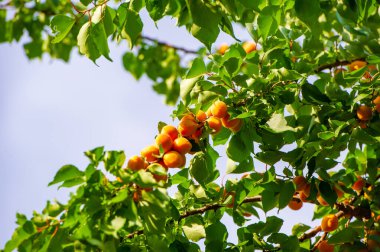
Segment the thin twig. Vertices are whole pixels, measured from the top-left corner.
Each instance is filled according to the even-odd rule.
[[[339,61],[339,60],[332,63],[319,66],[315,71],[316,72],[320,72],[326,69],[331,69],[335,67],[346,65],[347,65],[355,61],[366,61],[365,58],[357,58],[359,59],[347,60]]]
[[[152,38],[148,36],[143,35],[140,37],[144,40],[145,40],[157,43],[159,45],[172,48],[178,51],[181,51],[187,54],[193,54],[198,55],[199,53],[197,51],[191,50],[188,49],[183,47],[177,46],[171,44],[165,43],[167,42],[160,41],[154,38]]]

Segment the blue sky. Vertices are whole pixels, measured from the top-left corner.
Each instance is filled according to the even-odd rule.
[[[0,44],[0,158],[1,162],[0,173],[2,180],[0,184],[0,249],[9,240],[15,227],[15,213],[19,212],[31,216],[33,210],[41,211],[47,200],[57,199],[63,202],[67,200],[68,190],[64,189],[57,191],[57,187],[46,187],[62,164],[73,164],[82,169],[88,164],[83,152],[98,146],[104,146],[109,150],[125,150],[127,157],[138,154],[143,147],[152,143],[157,132],[157,121],[171,122],[170,116],[172,108],[164,105],[163,99],[152,91],[150,81],[144,78],[138,83],[123,69],[121,60],[122,54],[129,49],[125,42],[117,46],[112,42],[111,50],[112,63],[104,59],[98,61],[99,68],[85,57],[74,52],[68,64],[45,57],[41,60],[28,61],[20,44]],[[200,43],[184,30],[176,28],[174,20],[166,19],[158,23],[158,28],[144,15],[144,34],[173,44],[193,49],[199,48]],[[292,224],[312,218],[310,207],[301,212],[282,211],[290,221],[285,228],[289,230]],[[233,43],[232,39],[223,33],[218,39],[216,45],[226,42]],[[238,29],[237,36],[243,40],[249,40],[249,35],[241,29]],[[224,170],[225,159],[221,159],[220,163]],[[231,239],[236,239],[235,234],[230,234]]]

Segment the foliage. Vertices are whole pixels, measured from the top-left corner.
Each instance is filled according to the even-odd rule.
[[[203,130],[197,141],[192,141],[194,155],[187,166],[166,179],[155,179],[154,175],[165,176],[167,172],[159,167],[135,171],[127,168],[124,151],[106,151],[100,147],[85,153],[91,163],[82,171],[73,165],[63,166],[50,184],[57,184],[61,187],[78,187],[66,204],[49,202],[42,213],[35,212],[30,220],[22,214],[17,215],[18,227],[10,241],[6,244],[5,251],[16,249],[23,251],[72,251],[76,250],[133,251],[138,250],[161,251],[198,251],[200,239],[208,251],[250,251],[254,250],[275,251],[299,251],[316,250],[323,239],[350,251],[379,249],[379,222],[380,204],[378,196],[380,168],[380,85],[378,69],[380,61],[379,24],[379,2],[374,0],[219,0],[173,0],[89,1],[22,1],[12,0],[0,5],[0,42],[20,41],[26,32],[30,40],[23,45],[28,59],[41,58],[44,53],[67,62],[74,47],[95,63],[102,56],[110,60],[108,42],[128,40],[131,50],[122,55],[124,67],[138,80],[144,74],[153,81],[153,88],[159,94],[165,95],[167,104],[177,105],[172,115],[180,120],[186,114],[207,111],[215,101],[225,101],[231,118],[240,118],[244,122],[241,130],[231,131],[225,128],[215,135],[209,122],[200,124]],[[266,212],[275,208],[280,209],[300,200],[316,204],[314,218],[318,219],[331,214],[339,218],[338,228],[322,234],[320,225],[314,229],[302,224],[294,226],[292,234],[278,233],[284,221],[274,215],[250,225],[244,225],[249,215],[259,216],[258,211]],[[164,17],[176,18],[178,26],[183,26],[205,46],[194,52],[144,35],[140,15],[145,9],[156,23]],[[258,46],[257,50],[250,51],[238,40],[225,51],[213,51],[213,44],[221,31],[235,38],[234,29],[237,25],[244,26]],[[249,173],[238,180],[229,180],[220,187],[214,183],[221,173],[215,163],[219,155],[212,147],[216,145],[226,145],[229,173]],[[228,229],[221,221],[224,214],[231,215],[238,226],[238,244],[227,243]],[[255,165],[259,160],[268,167],[264,173],[256,172]],[[302,175],[306,180],[301,190],[292,179]],[[178,188],[175,196],[169,197],[167,189]],[[358,190],[357,181],[362,181],[362,185]],[[344,154],[344,162],[339,161]]]

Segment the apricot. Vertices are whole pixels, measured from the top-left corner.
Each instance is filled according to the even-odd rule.
[[[318,248],[318,250],[321,252],[333,252],[334,250],[334,245],[328,244],[327,240],[323,240],[319,243]]]
[[[196,119],[200,122],[202,122],[206,121],[207,117],[207,115],[204,111],[200,110],[199,110],[196,115]]]
[[[296,186],[296,191],[298,191],[299,192],[304,190],[308,184],[306,178],[303,176],[296,176],[293,178],[293,182]],[[307,196],[309,196],[308,194]]]
[[[248,212],[244,212],[243,215],[245,217],[251,217],[252,215],[252,214]]]
[[[336,186],[333,187],[333,188],[337,195],[338,199],[342,198],[344,195],[344,191],[343,191],[339,188]]]
[[[133,198],[134,202],[138,203],[137,202],[139,201],[140,197],[140,196],[139,192],[135,191],[133,194]]]
[[[213,129],[212,135],[213,134],[217,134],[222,128],[222,124],[219,118],[215,117],[216,116],[212,116],[207,119],[207,122],[210,128]]]
[[[299,194],[299,197],[302,202],[312,202],[309,200],[307,200],[308,197],[310,197],[303,192],[305,191],[301,191]]]
[[[299,200],[292,200],[288,203],[288,207],[293,210],[298,210],[302,208],[303,204],[303,202]]]
[[[354,71],[364,67],[368,64],[364,61],[357,60],[352,62],[348,65],[348,66],[350,70],[350,71]]]
[[[209,117],[214,115],[212,113],[213,105],[211,105],[206,112],[206,116]]]
[[[368,127],[367,122],[368,121],[359,121],[358,125],[359,125],[360,128],[365,129]]]
[[[380,104],[376,104],[375,106],[375,110],[379,113],[380,113]]]
[[[145,161],[140,157],[136,155],[130,158],[127,164],[127,167],[132,170],[137,171],[145,168]]]
[[[165,153],[163,157],[163,161],[165,165],[169,168],[179,168],[184,166],[186,162],[186,159],[184,155],[176,151],[170,151],[166,153]]]
[[[222,101],[216,101],[213,105],[211,111],[212,115],[220,119],[226,116],[227,114],[227,105]]]
[[[231,131],[235,133],[239,131],[241,128],[243,124],[243,120],[239,118],[235,118],[230,120],[230,116],[228,113],[226,116],[221,119],[222,125],[227,128],[231,130]]]
[[[151,145],[146,147],[141,151],[141,156],[145,158],[147,162],[153,162],[157,161],[158,157],[160,153],[159,152],[159,148],[155,145]]]
[[[172,148],[173,144],[173,141],[169,135],[165,134],[158,134],[155,140],[157,147],[162,147],[164,153],[168,151]]]
[[[243,43],[242,46],[244,50],[247,54],[251,53],[251,52],[256,50],[256,44],[254,42],[250,41],[247,41]]]
[[[183,137],[178,137],[173,143],[173,150],[174,150],[180,153],[180,154],[184,154],[189,153],[192,148],[192,145],[189,140]]]
[[[319,205],[325,206],[329,206],[328,202],[325,201],[321,195],[318,195],[317,197],[317,201],[321,204]]]
[[[202,134],[202,129],[200,128],[201,129],[197,129],[195,133],[191,135],[191,139],[192,139],[196,142],[198,143],[200,138]]]
[[[190,136],[195,133],[195,132],[198,128],[198,124],[193,116],[186,116],[182,118],[179,124],[178,129],[179,133],[183,136]]]
[[[222,43],[218,49],[218,53],[222,55],[224,55],[227,50],[229,49],[229,45],[226,43]]]
[[[168,177],[169,176],[165,175],[152,174],[154,178],[157,182],[162,181],[167,181]]]
[[[360,120],[365,121],[366,121],[370,120],[372,116],[372,112],[371,108],[365,105],[361,105],[357,110],[357,116]]]
[[[365,185],[365,183],[366,183],[364,179],[360,177],[358,177],[358,180],[353,184],[351,188],[357,192],[358,193],[360,193]]]
[[[165,125],[161,130],[161,134],[166,134],[170,136],[170,137],[173,141],[177,138],[179,133],[178,132],[177,128],[171,125]]]
[[[330,232],[336,230],[338,226],[338,218],[337,216],[333,214],[329,214],[329,215],[324,216],[321,223],[321,227],[322,231],[326,232]]]
[[[377,96],[373,101],[374,104],[376,105],[380,104],[380,96]]]

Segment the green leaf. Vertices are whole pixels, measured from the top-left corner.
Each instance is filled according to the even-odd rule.
[[[200,0],[193,0],[188,2],[193,23],[191,27],[191,34],[195,37],[200,41],[210,50],[212,43],[216,40],[218,36],[220,31],[218,26],[221,16],[215,13]]]
[[[119,28],[121,29],[121,36],[126,39],[128,40],[131,50],[139,37],[141,33],[143,28],[143,24],[140,17],[138,13],[128,8],[129,7],[125,4],[121,4],[117,11],[118,12],[120,24]]]
[[[297,130],[287,125],[287,122],[283,114],[281,113],[274,113],[269,121],[267,121],[267,124],[272,131],[276,133],[286,132],[287,131],[291,131],[295,132]]]
[[[78,178],[80,178],[85,174],[76,167],[72,165],[66,165],[62,167],[61,167],[54,177],[53,181],[52,181],[47,185],[49,186],[62,182]]]
[[[226,152],[228,157],[233,160],[237,162],[242,162],[246,160],[249,156],[251,152],[252,148],[252,143],[243,131],[243,129],[236,134],[234,134],[229,142]]]
[[[186,218],[184,225],[182,227],[183,231],[187,238],[191,240],[192,241],[197,242],[201,239],[206,237],[206,232],[203,224],[201,219],[194,216],[190,216],[192,217]]]
[[[223,251],[226,245],[226,241],[228,236],[227,227],[226,229],[225,225],[218,221],[206,227],[206,239],[205,243],[206,247],[206,251]]]
[[[258,27],[258,28],[263,39],[264,41],[270,35],[271,35],[275,34],[278,28],[277,17],[275,16],[280,15],[281,15],[276,6],[267,6],[261,11],[257,21]]]
[[[101,55],[98,50],[97,47],[96,43],[92,34],[92,23],[88,20],[81,28],[78,34],[77,38],[79,50],[79,52],[85,55],[89,58],[95,63],[96,61],[100,56]]]
[[[313,104],[325,104],[331,101],[330,100],[325,94],[322,94],[320,90],[315,86],[310,84],[304,83],[306,84],[302,85],[302,95],[305,100]]]
[[[295,190],[294,183],[291,181],[287,181],[281,185],[281,189],[279,197],[279,209],[281,209],[287,206],[290,201],[293,197]]]
[[[264,212],[267,212],[272,209],[276,207],[277,203],[277,199],[274,192],[268,190],[264,190],[262,193],[262,204]]]
[[[207,159],[206,154],[202,152],[197,152],[191,160],[190,163],[190,172],[191,174],[198,183],[203,184],[207,181],[208,178],[212,175],[212,171],[211,170],[208,166],[209,166]]]
[[[54,43],[57,43],[61,41],[65,38],[72,28],[75,23],[75,19],[69,17],[64,15],[55,15],[51,21],[50,26],[54,34],[55,33],[56,34],[55,38],[50,42]]]
[[[227,161],[227,168],[226,172],[227,174],[232,173],[237,174],[244,173],[250,171],[252,171],[254,168],[253,158],[250,155],[247,159],[237,164],[233,161],[229,159]]]
[[[359,235],[359,234],[355,229],[348,227],[345,228],[336,232],[330,237],[329,236],[328,243],[331,244],[338,244],[349,243],[357,239]]]
[[[273,233],[278,233],[280,230],[282,226],[284,221],[281,219],[275,216],[270,216],[266,218],[266,222],[264,227],[260,230],[260,234],[263,236],[265,236],[269,235]]]
[[[98,22],[100,23],[95,24],[93,28],[93,35],[94,39],[96,42],[97,47],[100,53],[112,62],[112,60],[109,56],[109,53],[110,51],[108,47],[107,37],[103,22]]]
[[[300,223],[295,225],[294,225],[292,229],[292,234],[296,236],[297,236],[304,233],[305,232],[311,228],[311,227],[302,223]]]
[[[185,78],[188,79],[195,78],[193,77],[198,77],[204,74],[207,70],[204,62],[202,58],[195,58],[192,63],[191,67],[190,67],[188,72],[187,73]]]
[[[168,3],[168,0],[145,0],[146,8],[151,18],[155,21],[159,20],[160,19],[164,16],[166,7]]]
[[[318,0],[307,0],[309,1],[301,0],[296,0],[295,2],[295,6],[294,6],[297,17],[306,24],[309,28],[312,27],[317,27],[318,25],[318,18],[320,15],[320,10],[321,12],[320,5],[320,1]]]
[[[331,188],[330,184],[324,181],[321,181],[319,184],[319,192],[320,192],[322,197],[332,206],[336,203],[337,197],[337,195],[335,191]]]

